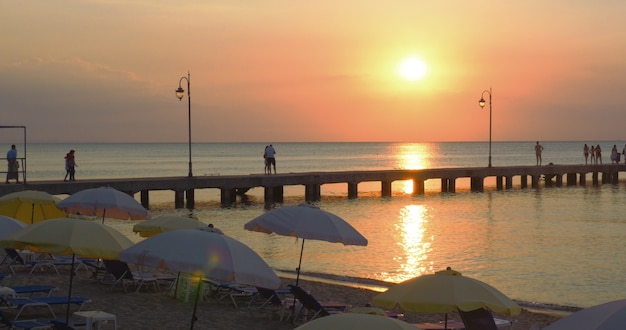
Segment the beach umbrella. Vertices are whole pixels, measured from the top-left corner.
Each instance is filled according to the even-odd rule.
[[[11,217],[22,221],[28,224],[36,223],[43,220],[66,217],[66,214],[58,208],[56,204],[60,201],[60,199],[43,191],[26,190],[7,194],[0,198],[0,215]]]
[[[117,230],[96,222],[73,218],[61,218],[40,222],[26,227],[0,240],[0,248],[27,249],[34,252],[48,253],[64,255],[72,255],[72,260],[70,276],[66,321],[68,321],[74,271],[75,257],[111,259],[119,259],[119,252],[131,246],[133,242]]]
[[[487,308],[494,312],[512,316],[518,315],[522,308],[495,288],[481,281],[465,276],[459,272],[451,269],[444,270],[420,276],[395,285],[372,299],[372,305],[391,310],[397,308],[407,312],[438,313],[444,313],[447,328],[447,314],[457,310],[470,311],[482,308]]]
[[[268,233],[275,233],[279,235],[297,237],[302,239],[299,263],[297,269],[296,287],[298,285],[305,239],[310,239],[330,242],[343,243],[343,245],[351,245],[366,246],[368,242],[366,238],[344,220],[335,214],[325,211],[309,203],[304,203],[296,206],[292,206],[279,208],[269,211],[247,223],[243,226],[247,230]]]
[[[182,216],[159,216],[137,224],[133,225],[133,232],[139,233],[141,237],[149,237],[168,231],[180,229],[193,229],[202,227],[206,227],[206,225],[196,219]]]
[[[409,323],[393,318],[385,316],[359,313],[340,313],[316,319],[306,323],[294,329],[297,330],[316,330],[339,329],[379,330],[416,330],[415,326]]]
[[[626,299],[622,299],[597,305],[583,309],[557,321],[544,328],[544,330],[561,330],[568,329],[589,330],[593,329],[602,330],[623,329],[626,328]]]
[[[148,211],[138,202],[134,198],[127,194],[111,187],[99,187],[80,191],[69,196],[57,204],[59,208],[70,214],[77,214],[101,217],[103,222],[105,217],[127,220],[145,220],[149,218]]]
[[[196,229],[182,229],[167,232],[150,237],[120,252],[120,260],[134,264],[192,274],[225,282],[233,282],[271,289],[277,289],[283,284],[275,273],[257,253],[241,242],[228,236]],[[198,285],[191,322],[191,329],[193,329],[196,318],[197,302],[201,285]]]
[[[27,226],[28,225],[19,220],[10,217],[4,216],[0,216],[0,239],[1,239]]]

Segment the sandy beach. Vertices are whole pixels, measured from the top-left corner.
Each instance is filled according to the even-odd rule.
[[[174,298],[173,290],[164,289],[160,292],[150,287],[144,288],[138,293],[131,289],[126,294],[121,286],[112,288],[93,278],[91,270],[78,269],[71,295],[91,298],[90,302],[84,305],[83,310],[101,310],[117,316],[117,329],[189,329],[194,304]],[[201,301],[198,306],[195,329],[292,329],[296,327],[292,322],[280,321],[278,313],[269,313],[251,312],[245,307],[250,298],[241,298],[238,309],[228,300],[218,301],[211,299]],[[300,285],[319,300],[328,300],[345,302],[355,306],[364,306],[378,293],[372,290],[311,281],[300,279]],[[31,276],[26,269],[5,279],[3,286],[14,286],[42,284],[57,286],[59,289],[52,294],[56,296],[67,296],[69,281],[69,268],[59,268],[60,276],[53,271],[38,271]],[[552,313],[532,312],[525,308],[515,319],[513,329],[529,329],[533,326],[543,327],[563,316]],[[441,321],[444,315],[406,313],[403,319],[411,323]],[[49,318],[51,314],[45,308],[31,307],[24,312],[20,319]],[[65,306],[52,306],[57,317],[65,317]],[[12,318],[16,311],[8,308],[2,312]],[[113,324],[103,324],[102,329],[113,329]],[[289,284],[296,283],[293,279],[285,278],[284,283]],[[10,275],[9,267],[4,267],[2,271]],[[77,310],[77,306],[71,306],[71,313]],[[458,315],[449,315],[450,319],[458,318]]]

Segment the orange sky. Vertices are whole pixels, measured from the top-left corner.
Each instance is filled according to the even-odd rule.
[[[624,140],[626,135],[626,37],[626,2],[607,0],[592,3],[583,1],[469,1],[236,1],[39,1],[15,1],[0,10],[3,50],[0,54],[0,125],[25,125],[30,142],[186,142],[188,138],[187,98],[181,102],[173,95],[180,78],[191,72],[192,138],[195,142],[374,141],[424,142],[439,141],[487,141],[489,130],[489,111],[478,106],[482,90],[493,88],[493,141],[528,140]],[[396,71],[401,61],[410,56],[417,56],[427,63],[428,73],[421,81],[406,81]]]

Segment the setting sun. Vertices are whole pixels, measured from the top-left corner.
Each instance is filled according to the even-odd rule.
[[[428,70],[426,63],[422,60],[415,57],[411,57],[403,60],[398,67],[398,72],[404,79],[412,81],[416,81],[422,79],[426,74]]]

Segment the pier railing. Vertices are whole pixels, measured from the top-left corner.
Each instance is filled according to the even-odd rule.
[[[260,187],[264,188],[264,202],[266,208],[283,201],[285,186],[304,186],[305,201],[315,202],[321,200],[321,185],[346,183],[348,199],[358,198],[358,184],[365,182],[381,182],[381,196],[385,197],[392,196],[392,182],[409,180],[413,182],[413,194],[417,195],[424,194],[426,180],[441,180],[441,192],[452,193],[456,192],[456,180],[462,178],[469,178],[471,191],[482,192],[486,178],[496,178],[495,190],[512,189],[515,177],[520,188],[537,188],[541,186],[584,185],[590,184],[595,185],[619,182],[619,172],[626,172],[626,164],[607,164],[605,165],[562,165],[450,168],[410,170],[382,170],[290,173],[269,175],[263,174],[212,176],[102,179],[83,180],[67,182],[59,181],[31,181],[21,184],[8,184],[0,185],[0,195],[22,190],[41,190],[55,195],[70,194],[86,189],[109,186],[132,195],[140,193],[140,201],[147,209],[149,205],[149,191],[174,190],[175,208],[194,208],[195,199],[194,194],[196,189],[219,189],[221,206],[229,206],[236,202],[237,196],[243,197],[250,188]]]

